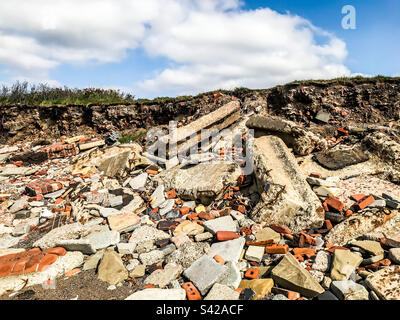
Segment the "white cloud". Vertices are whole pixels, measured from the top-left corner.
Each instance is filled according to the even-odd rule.
[[[326,78],[350,75],[350,71],[343,65],[347,53],[345,43],[334,36],[314,26],[308,21],[298,16],[278,13],[269,9],[263,9],[247,11],[241,9],[241,1],[237,0],[48,0],[20,0],[16,2],[0,2],[0,64],[7,66],[7,72],[16,77],[26,77],[32,79],[49,79],[50,72],[59,65],[68,63],[81,64],[92,62],[117,62],[125,58],[129,49],[144,48],[149,56],[166,58],[171,62],[170,66],[152,78],[136,84],[136,88],[147,94],[167,93],[172,94],[195,93],[207,90],[244,86],[252,88],[261,88],[297,79],[314,78]],[[326,40],[321,44],[316,43],[316,37]]]

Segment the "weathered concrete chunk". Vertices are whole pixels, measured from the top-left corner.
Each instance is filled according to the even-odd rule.
[[[152,250],[152,251],[145,253],[140,254],[139,257],[140,261],[145,265],[150,265],[161,262],[162,261],[164,257],[164,253],[160,250]]]
[[[181,234],[186,234],[191,235],[200,234],[204,232],[204,227],[196,223],[189,221],[184,221],[178,225],[173,232],[174,236],[177,236]]]
[[[393,263],[398,264],[400,265],[400,248],[393,248],[389,250],[389,258]]]
[[[204,204],[208,204],[224,191],[227,185],[235,185],[241,173],[240,167],[234,164],[221,162],[219,163],[203,163],[190,167],[180,168],[182,167],[177,167],[163,171],[154,179],[163,183],[166,189],[175,189],[179,197],[185,200],[196,200]]]
[[[151,226],[144,225],[134,230],[129,240],[129,243],[135,243],[137,244],[141,242],[150,240],[154,242],[158,240],[167,239],[171,238],[168,234]]]
[[[154,191],[152,195],[151,196],[151,204],[153,208],[155,208],[161,205],[165,200],[165,189],[164,185],[159,185]]]
[[[332,263],[332,267],[330,277],[334,280],[347,280],[350,276],[360,264],[363,260],[361,256],[348,250],[335,250]]]
[[[74,240],[76,239],[71,239],[69,240],[60,240],[56,242],[56,246],[62,247],[69,251],[79,251],[83,253],[84,254],[90,255],[91,254],[96,253],[96,249],[95,249],[90,241],[85,239],[80,239]]]
[[[362,241],[354,241],[350,243],[352,245],[350,246],[355,246],[360,248],[372,255],[375,256],[382,255],[384,252],[383,248],[382,248],[380,243],[376,241],[364,240]]]
[[[387,215],[382,213],[369,211],[361,214],[354,214],[344,221],[338,224],[332,228],[326,236],[325,241],[329,243],[330,242],[340,245],[346,245],[348,242],[372,231],[378,227],[384,225],[387,221],[393,217],[393,215]]]
[[[215,234],[219,231],[227,231],[236,232],[237,230],[236,224],[234,222],[231,216],[229,215],[230,216],[226,216],[206,221],[203,224],[206,229],[212,233]]]
[[[345,167],[367,161],[369,160],[369,156],[359,148],[353,148],[355,149],[343,150],[333,150],[324,152],[320,152],[314,155],[314,159],[323,167],[332,170],[337,170],[345,168]]]
[[[238,300],[239,298],[239,293],[235,291],[227,286],[217,283],[215,283],[207,295],[204,299],[205,300]]]
[[[119,255],[115,251],[108,250],[104,254],[101,260],[98,270],[98,277],[99,279],[107,282],[111,285],[115,285],[125,280],[128,276],[128,272],[125,267]]]
[[[323,272],[325,272],[329,270],[331,257],[327,252],[323,251],[319,251],[316,256],[314,262],[311,269]]]
[[[165,289],[153,288],[149,288],[139,291],[138,291],[127,297],[125,300],[161,300],[159,301],[168,300],[185,300],[186,296],[186,293],[184,289]]]
[[[84,230],[85,228],[79,223],[73,223],[56,228],[47,233],[33,244],[33,247],[40,247],[42,250],[50,248],[55,247],[58,241],[63,240],[67,240],[78,239]]]
[[[260,116],[253,116],[247,121],[246,126],[250,128],[265,132],[265,134],[271,134],[278,137],[283,140],[288,147],[293,148],[294,152],[299,155],[307,155],[316,150],[325,150],[327,146],[326,140],[310,131],[305,130],[305,129],[293,122],[288,120],[273,116]],[[256,132],[256,136],[258,136],[259,132]]]
[[[324,218],[324,211],[319,200],[306,181],[298,166],[296,159],[290,152],[281,139],[271,136],[266,136],[255,139],[254,152],[255,173],[262,200],[257,205],[251,213],[251,217],[258,223],[265,222],[268,224],[275,224],[287,226],[294,232],[299,232],[306,229],[320,228],[323,224]]]
[[[190,241],[184,243],[176,250],[166,257],[166,263],[171,263],[180,264],[185,269],[189,268],[192,264],[194,262],[202,256],[210,253],[210,247],[208,243],[199,242],[195,243]]]
[[[366,283],[381,299],[386,300],[400,300],[400,266],[389,266],[378,271],[367,277]]]
[[[217,282],[219,283],[227,286],[234,290],[238,288],[241,281],[242,280],[240,270],[237,263],[231,261],[227,261],[225,265],[227,268],[227,270],[220,280]]]
[[[220,242],[215,243],[211,245],[211,250],[209,255],[210,257],[214,257],[216,255],[220,255],[226,262],[230,261],[234,262],[238,262],[245,243],[245,239],[242,237],[237,239]]]
[[[205,255],[204,255],[193,263],[189,268],[184,271],[184,276],[190,280],[200,292],[204,296],[208,291],[224,274],[227,270],[227,267],[217,262],[213,259]]]
[[[148,176],[147,172],[143,173],[130,180],[129,183],[130,187],[134,190],[137,190],[142,188],[145,187]]]
[[[272,279],[278,284],[284,288],[298,292],[306,297],[313,297],[325,291],[319,284],[311,275],[308,271],[304,269],[294,257],[291,253],[287,253],[277,266],[272,269],[271,274]]]
[[[351,280],[344,280],[340,281],[333,281],[331,287],[332,292],[340,299],[343,300],[368,300],[369,294],[365,287],[359,284],[358,284]]]
[[[126,151],[120,152],[109,157],[105,159],[98,165],[98,170],[103,171],[105,175],[111,177],[115,177],[123,174],[123,173],[127,167],[129,157],[131,153],[130,149],[129,151]]]
[[[151,284],[158,287],[163,288],[167,286],[170,282],[177,278],[182,271],[182,267],[179,265],[172,264],[168,264],[161,270],[156,270],[149,275],[145,280],[144,283],[147,284]]]

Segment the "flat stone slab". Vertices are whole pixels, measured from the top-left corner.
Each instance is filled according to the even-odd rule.
[[[230,216],[226,216],[206,221],[203,224],[204,227],[213,234],[215,234],[219,231],[226,231],[237,232],[237,228],[235,223],[231,216],[229,215]]]
[[[262,259],[265,252],[265,247],[261,246],[252,246],[250,245],[246,251],[245,258],[246,260],[250,261],[261,262]]]
[[[151,288],[147,289],[143,289],[145,290],[138,291],[127,297],[125,300],[185,300],[186,296],[186,293],[184,289],[164,289],[154,288]]]
[[[366,283],[381,299],[386,300],[400,300],[400,266],[390,266],[377,271],[372,274],[366,278]]]
[[[200,292],[204,296],[208,291],[224,274],[227,270],[227,267],[217,262],[213,259],[207,256],[208,255],[204,255],[194,262],[189,268],[184,271],[184,276],[190,280]]]
[[[253,280],[242,280],[240,283],[239,288],[245,289],[246,288],[250,288],[256,293],[252,300],[258,300],[263,298],[268,294],[270,293],[272,288],[274,285],[274,281],[271,279],[255,279]]]
[[[217,283],[216,282],[207,295],[204,299],[205,300],[238,300],[240,294],[227,286]]]
[[[119,254],[114,251],[108,250],[104,254],[101,260],[98,270],[98,277],[99,279],[107,282],[111,285],[115,285],[120,283],[128,277],[128,272],[124,266],[124,265]]]
[[[111,229],[115,231],[122,232],[127,232],[131,231],[140,223],[141,219],[142,218],[138,217],[135,213],[124,213],[126,214],[121,214],[115,215],[108,217],[108,222]]]
[[[353,253],[349,250],[338,250],[340,249],[334,251],[332,266],[330,277],[334,280],[347,280],[350,276],[356,269],[361,263],[363,259],[359,254]]]
[[[88,240],[96,251],[102,249],[104,249],[112,245],[117,245],[120,241],[120,233],[114,230],[110,231],[106,230],[108,231],[96,232],[91,234],[84,238],[84,239]]]
[[[240,167],[232,163],[219,162],[217,163],[201,163],[197,165],[189,167],[181,167],[179,166],[162,172],[154,179],[165,185],[165,189],[175,189],[178,196],[184,200],[196,200],[206,205],[210,204],[218,195],[224,191],[227,185],[236,185],[238,179],[241,174],[241,170]]]
[[[105,176],[111,177],[115,177],[122,174],[125,170],[127,167],[128,160],[131,153],[130,149],[129,151],[125,151],[112,155],[109,157],[105,159],[98,165],[98,170],[103,171]]]
[[[339,299],[344,300],[369,300],[369,294],[365,287],[351,280],[345,280],[341,281],[333,281],[330,288],[332,291]]]
[[[348,166],[353,165],[364,162],[369,160],[369,156],[359,148],[355,148],[348,150],[335,150],[316,153],[314,156],[315,161],[325,168],[332,170],[337,170],[342,169]]]
[[[255,174],[261,195],[261,200],[252,211],[250,215],[253,220],[258,223],[264,222],[268,225],[273,224],[283,225],[288,227],[294,232],[298,232],[309,229],[317,229],[322,227],[324,219],[324,212],[320,201],[307,182],[297,163],[296,159],[280,138],[272,136],[264,136],[255,139],[254,146],[254,158]]]
[[[211,245],[211,250],[209,255],[212,259],[215,255],[220,255],[225,261],[226,262],[230,261],[234,262],[238,262],[239,259],[242,251],[245,244],[245,239],[243,237],[235,239],[221,242],[219,242],[215,243]]]
[[[302,267],[292,254],[287,253],[277,266],[273,268],[271,272],[271,276],[274,281],[281,286],[286,289],[291,290],[298,292],[305,297],[312,298],[325,291],[322,287],[312,276],[309,272]]]
[[[362,241],[354,241],[350,243],[351,246],[355,246],[360,248],[364,250],[370,254],[374,256],[382,255],[384,252],[384,251],[379,242],[375,241],[368,240],[364,240]]]
[[[272,240],[277,243],[281,240],[281,235],[270,228],[267,227],[255,233],[255,236],[257,241],[265,241]]]

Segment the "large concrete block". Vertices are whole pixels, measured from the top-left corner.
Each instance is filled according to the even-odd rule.
[[[254,160],[255,174],[259,190],[261,194],[261,200],[251,213],[251,217],[258,223],[265,222],[268,224],[279,224],[289,227],[292,231],[297,232],[307,229],[316,229],[322,227],[324,219],[324,211],[318,198],[312,190],[301,172],[296,160],[293,154],[289,150],[280,138],[272,136],[264,136],[254,140]]]
[[[185,200],[197,200],[204,204],[208,204],[224,191],[227,185],[235,185],[241,173],[240,167],[232,163],[218,162],[220,163],[203,163],[190,167],[177,167],[163,171],[154,179],[164,186],[166,190],[175,189],[179,197]]]
[[[190,280],[196,287],[202,295],[205,295],[212,286],[222,278],[227,271],[227,267],[217,262],[206,255],[204,255],[194,262],[189,268],[184,271],[184,276]]]

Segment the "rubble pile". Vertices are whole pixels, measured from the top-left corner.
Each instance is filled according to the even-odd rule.
[[[63,278],[67,283],[82,274],[92,272],[93,280],[106,283],[108,291],[129,288],[124,298],[128,300],[365,300],[400,300],[400,196],[398,150],[399,142],[393,132],[369,128],[367,133],[359,134],[357,123],[350,121],[345,126],[330,122],[321,108],[312,126],[270,114],[265,109],[247,110],[236,98],[221,94],[215,98],[221,100],[202,115],[181,122],[178,127],[178,154],[170,159],[150,154],[149,150],[159,142],[171,142],[172,134],[151,142],[149,138],[121,145],[119,128],[111,128],[108,133],[63,137],[53,143],[24,142],[0,146],[0,295],[2,299],[12,299],[29,290],[33,296],[40,285],[58,291],[50,285]],[[220,135],[215,143],[200,145],[200,140],[186,142],[188,127],[197,134],[203,129],[223,130],[228,128],[235,132],[230,141]],[[253,161],[253,171],[244,170]],[[187,151],[194,148],[198,153],[188,155]],[[232,139],[244,146],[232,145]],[[317,127],[323,120],[325,129]],[[255,129],[254,137],[247,129]]]

